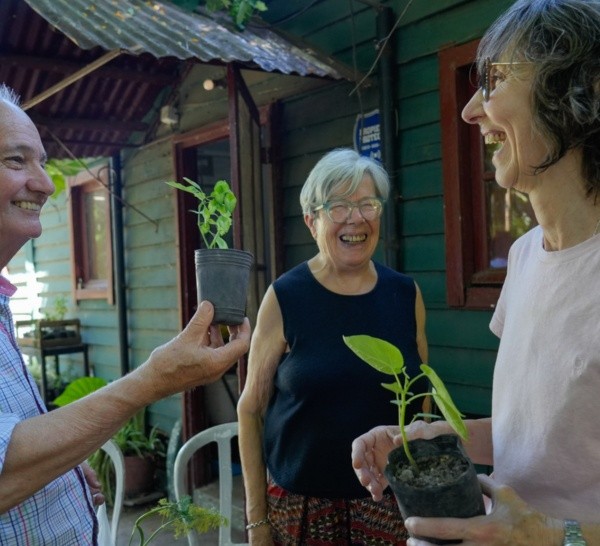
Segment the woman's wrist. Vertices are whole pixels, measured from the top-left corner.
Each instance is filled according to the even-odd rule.
[[[563,520],[540,514],[539,515],[539,522],[541,529],[538,536],[540,545],[547,546],[562,546],[564,538],[564,531]]]
[[[270,521],[269,521],[268,517],[266,517],[256,521],[250,522],[246,525],[246,530],[251,530],[260,527],[268,525],[270,525]]]
[[[565,535],[563,525],[563,520],[548,516],[539,512],[533,511],[526,516],[530,523],[530,534],[535,536],[535,544],[542,546],[562,546]],[[533,537],[529,536],[528,544]]]

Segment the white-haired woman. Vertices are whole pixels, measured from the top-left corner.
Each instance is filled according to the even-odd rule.
[[[356,357],[343,343],[342,335],[367,334],[380,337],[398,346],[404,352],[409,371],[414,373],[427,357],[424,304],[414,280],[372,260],[378,243],[382,210],[389,191],[388,176],[379,164],[348,149],[337,149],[325,155],[313,168],[302,189],[300,199],[306,224],[317,244],[318,254],[284,274],[268,290],[261,305],[250,351],[247,382],[239,402],[240,449],[246,493],[250,544],[306,545],[403,544],[404,527],[392,494],[381,503],[375,503],[356,481],[348,455],[353,438],[383,420],[395,420],[397,412],[381,385],[382,376]]]

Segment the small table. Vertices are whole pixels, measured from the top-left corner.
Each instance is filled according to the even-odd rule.
[[[42,398],[47,407],[48,403],[47,397],[48,385],[46,366],[46,357],[53,356],[55,363],[55,371],[58,377],[60,372],[59,367],[59,356],[66,354],[83,353],[83,358],[84,372],[86,376],[90,376],[90,369],[88,357],[88,343],[81,343],[74,345],[54,346],[46,346],[42,343],[39,347],[31,346],[21,346],[22,353],[29,356],[34,356],[38,357],[40,363],[42,380],[41,391]]]
[[[48,384],[46,365],[46,357],[53,356],[55,361],[55,369],[57,378],[60,374],[59,363],[59,356],[66,354],[83,353],[85,376],[90,375],[90,368],[88,358],[88,345],[81,340],[81,325],[79,319],[64,319],[60,320],[38,319],[17,321],[15,325],[17,341],[23,354],[37,357],[40,363],[42,380],[41,393],[44,402],[47,406]]]

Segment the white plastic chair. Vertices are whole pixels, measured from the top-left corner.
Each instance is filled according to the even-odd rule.
[[[219,481],[219,512],[228,520],[228,524],[219,528],[219,546],[232,546],[243,545],[248,543],[233,543],[231,536],[233,474],[231,460],[231,441],[238,433],[238,422],[232,422],[214,426],[197,434],[184,443],[178,453],[174,463],[174,482],[175,496],[177,500],[186,495],[191,495],[187,487],[187,465],[193,454],[198,450],[212,442],[216,442],[218,447]],[[190,546],[200,546],[199,538],[197,532],[193,531],[188,534],[188,541]]]
[[[113,463],[115,471],[115,495],[112,516],[110,520],[110,538],[106,537],[102,537],[102,543],[105,544],[109,543],[114,546],[117,546],[117,532],[124,499],[125,469],[124,458],[122,452],[116,443],[110,438],[101,448],[111,459]],[[102,511],[106,511],[106,505],[104,504],[98,508],[98,516],[100,516]]]

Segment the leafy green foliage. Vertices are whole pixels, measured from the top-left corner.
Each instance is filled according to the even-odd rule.
[[[249,20],[257,11],[262,12],[267,10],[266,4],[261,0],[206,0],[206,6],[209,11],[227,10],[232,19],[239,30],[243,30]]]
[[[173,181],[167,181],[166,184],[172,187],[191,194],[198,200],[198,209],[190,211],[198,215],[197,224],[201,235],[204,241],[206,248],[211,249],[217,247],[223,249],[228,247],[227,243],[223,237],[227,234],[232,224],[232,214],[238,201],[226,181],[222,180],[217,181],[211,193],[207,195],[198,184],[189,178],[184,177],[185,184]]]
[[[55,191],[51,197],[55,199],[65,190],[67,177],[76,175],[85,168],[85,163],[78,159],[49,159],[46,164],[46,171],[50,177],[55,187]]]
[[[433,369],[425,363],[420,365],[421,373],[414,378],[410,378],[406,370],[402,353],[398,348],[385,340],[365,335],[356,335],[354,336],[343,336],[344,343],[360,358],[379,372],[395,377],[392,383],[381,383],[384,388],[394,393],[395,399],[391,401],[398,406],[400,431],[403,441],[403,447],[408,460],[416,468],[416,463],[409,449],[405,428],[406,410],[409,404],[418,399],[427,396],[427,393],[414,395],[411,391],[412,386],[424,376],[431,382],[433,389],[431,394],[444,417],[456,433],[465,441],[468,437],[468,431],[460,413],[441,379]],[[426,417],[423,413],[415,415],[415,417]]]
[[[147,436],[145,432],[143,413],[140,412],[126,423],[112,438],[125,456],[147,457],[154,459],[165,457],[165,445],[156,427],[153,427]],[[112,485],[115,481],[113,461],[103,450],[99,449],[91,455],[88,461],[90,465],[95,471],[102,486],[102,490],[107,500],[108,504],[113,505],[115,492]]]
[[[129,542],[129,546],[133,544],[133,540],[136,532],[140,541],[138,546],[146,546],[161,532],[171,526],[176,538],[184,536],[192,529],[200,534],[228,523],[226,518],[214,510],[203,508],[193,503],[190,496],[185,496],[175,503],[162,498],[155,507],[142,514],[135,522]],[[142,525],[143,521],[157,514],[163,516],[163,523],[146,539]]]
[[[93,392],[106,385],[107,381],[98,377],[80,377],[69,383],[61,395],[56,398],[53,402],[54,405],[61,407],[73,402]]]
[[[64,319],[68,310],[68,299],[63,295],[59,295],[54,298],[52,304],[42,310],[45,319],[53,321],[62,320]]]
[[[161,439],[157,428],[153,427],[147,436],[145,432],[145,425],[143,417],[143,413],[140,412],[126,423],[116,434],[113,439],[125,456],[135,455],[139,457],[150,456],[155,457],[165,457],[165,450],[164,443]]]

